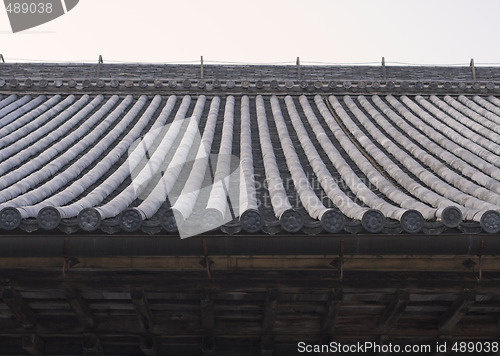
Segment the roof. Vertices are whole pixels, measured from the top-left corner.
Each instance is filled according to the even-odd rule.
[[[119,232],[142,231],[149,234],[179,234],[184,237],[217,229],[229,234],[286,233],[310,234],[381,233],[433,234],[456,228],[465,233],[500,232],[500,101],[499,70],[495,68],[429,67],[301,67],[299,74],[294,66],[205,66],[201,80],[198,66],[152,65],[65,65],[1,64],[0,75],[0,229],[7,231],[61,230],[66,233]]]

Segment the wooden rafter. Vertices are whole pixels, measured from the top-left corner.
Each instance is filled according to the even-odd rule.
[[[33,355],[40,355],[44,353],[45,347],[45,342],[39,337],[35,334],[25,334],[22,338],[22,346],[24,350]]]
[[[389,330],[396,325],[399,319],[403,313],[409,301],[409,293],[403,290],[399,290],[385,310],[377,326],[377,330],[381,331],[385,331]]]
[[[329,300],[327,306],[327,310],[322,322],[322,327],[323,341],[330,342],[333,338],[336,321],[341,309],[343,297],[343,293],[342,289],[333,289],[330,294]]]
[[[453,328],[463,317],[467,312],[470,307],[474,304],[475,300],[475,292],[471,290],[465,290],[460,293],[459,297],[455,300],[448,310],[439,318],[438,323],[438,329],[443,332],[450,332]]]
[[[145,356],[154,356],[158,355],[157,345],[157,341],[155,337],[152,335],[146,335],[142,337],[141,338],[140,346],[141,350]]]
[[[36,326],[36,318],[34,312],[24,300],[19,292],[12,288],[8,288],[3,291],[2,296],[3,301],[5,302],[16,318],[21,324],[25,329],[30,329]]]
[[[214,335],[215,321],[214,304],[213,299],[210,292],[206,291],[202,293],[202,296],[200,301],[201,309],[201,320],[203,336],[202,339],[202,350],[203,356],[208,356],[215,355],[215,342]]]
[[[137,315],[142,328],[146,331],[150,331],[153,326],[153,318],[152,313],[143,289],[132,289],[131,295],[132,301]]]
[[[101,356],[103,355],[101,343],[99,337],[95,334],[84,334],[83,345],[83,355],[86,356]]]
[[[83,298],[79,289],[75,288],[68,288],[66,291],[66,297],[71,307],[81,324],[88,330],[94,328],[96,324],[94,315],[86,302]]]
[[[267,290],[264,309],[264,313],[262,327],[263,330],[261,342],[261,356],[270,356],[273,354],[274,344],[274,338],[273,331],[276,319],[278,302],[278,294],[277,290],[272,288]]]

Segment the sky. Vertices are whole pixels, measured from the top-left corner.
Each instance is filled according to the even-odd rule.
[[[396,63],[447,65],[468,65],[472,57],[476,64],[500,64],[500,48],[498,44],[500,0],[415,0],[310,0],[306,1],[288,0],[205,0],[177,1],[155,0],[81,0],[77,6],[63,16],[35,28],[13,34],[4,7],[0,7],[0,52],[8,62],[32,61],[95,62],[100,54],[106,62],[198,63],[202,55],[206,63],[216,62],[293,64],[298,56],[303,63],[353,64],[378,64],[384,56],[387,64]]]

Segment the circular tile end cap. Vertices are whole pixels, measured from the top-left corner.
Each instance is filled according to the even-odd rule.
[[[456,207],[454,206],[449,206],[443,210],[441,217],[441,220],[444,225],[449,228],[454,228],[459,226],[462,221],[462,214],[460,210]]]
[[[352,83],[349,81],[344,81],[343,84],[342,84],[345,89],[348,89],[352,87]]]
[[[119,224],[122,230],[128,232],[132,232],[136,231],[141,227],[142,223],[142,217],[140,213],[136,208],[130,208],[125,210],[120,214],[119,219]]]
[[[288,209],[290,210],[287,210],[281,215],[280,220],[281,225],[284,230],[291,233],[297,232],[301,230],[303,226],[304,223],[303,218],[300,213],[292,209]]]
[[[320,81],[315,81],[314,83],[314,87],[319,90],[320,89],[323,87],[323,83]]]
[[[15,230],[20,225],[22,218],[20,213],[17,208],[8,207],[3,209],[0,212],[0,229],[9,231],[11,230]]]
[[[78,214],[77,219],[78,224],[81,229],[85,231],[89,232],[97,230],[101,226],[102,218],[98,210],[94,208],[85,208]]]
[[[240,222],[242,226],[242,227],[246,232],[253,233],[257,232],[261,230],[263,225],[263,220],[258,210],[250,209],[244,212],[240,217]]]
[[[169,209],[162,215],[161,220],[161,224],[164,230],[170,233],[174,233],[178,231],[178,229],[176,219],[174,213],[172,209]]]
[[[332,209],[327,211],[322,215],[321,220],[321,225],[326,232],[330,233],[337,233],[343,230],[345,223],[345,219],[343,215],[339,212]]]
[[[39,227],[45,230],[52,230],[56,228],[59,224],[61,220],[61,216],[59,212],[56,208],[52,207],[43,207],[39,212],[37,216],[37,222]]]
[[[496,211],[492,210],[487,210],[482,216],[480,222],[480,224],[484,231],[488,233],[496,233],[500,232],[500,213]]]
[[[410,233],[417,233],[421,231],[424,225],[424,217],[419,211],[415,210],[408,210],[403,213],[401,220],[401,226],[405,232]]]
[[[203,213],[201,217],[200,223],[202,228],[207,231],[212,230],[218,228],[223,225],[223,220],[224,218],[221,212],[216,209],[206,209]]]
[[[364,213],[362,218],[361,223],[364,229],[371,233],[378,233],[382,231],[384,227],[385,219],[384,215],[378,210],[374,209],[370,209]]]

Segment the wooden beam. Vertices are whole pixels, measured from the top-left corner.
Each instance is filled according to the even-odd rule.
[[[377,330],[382,331],[387,331],[394,327],[405,310],[407,305],[409,301],[409,293],[403,290],[399,290],[393,299],[387,307],[384,312],[377,326]]]
[[[22,338],[22,346],[24,350],[33,355],[41,355],[44,353],[45,347],[45,342],[39,338],[36,334],[25,334]]]
[[[214,336],[215,320],[214,303],[210,291],[204,291],[200,301],[201,311],[202,337],[202,352],[203,356],[210,356],[215,355],[215,340]]]
[[[141,337],[141,341],[140,346],[141,350],[145,356],[154,356],[158,355],[157,345],[157,341],[155,337],[152,335],[148,335]]]
[[[86,356],[103,356],[102,348],[100,340],[96,334],[84,334],[83,345],[83,355]]]
[[[36,319],[35,315],[33,311],[29,306],[23,299],[20,293],[12,288],[6,288],[1,295],[3,300],[12,312],[16,318],[26,330],[35,327],[36,323]]]
[[[336,321],[341,309],[343,298],[343,293],[342,289],[333,289],[330,293],[329,300],[327,306],[327,310],[322,322],[321,333],[322,331],[323,342],[329,343],[333,338]]]
[[[463,290],[459,296],[446,312],[439,318],[438,323],[438,329],[443,332],[450,332],[455,326],[463,317],[467,312],[470,307],[474,304],[475,300],[475,292],[471,290]]]
[[[394,272],[429,272],[438,273],[442,272],[457,273],[470,272],[463,264],[464,260],[471,259],[470,255],[443,256],[445,255],[423,256],[389,255],[378,256],[344,255],[345,266],[349,266],[349,271]],[[310,271],[324,270],[330,272],[332,268],[330,262],[339,255],[281,255],[258,256],[254,255],[242,256],[231,255],[221,256],[210,255],[210,258],[217,267],[217,271],[247,271],[267,269],[302,269]],[[149,256],[138,256],[136,257],[79,257],[78,267],[72,269],[73,276],[76,272],[84,270],[97,269],[100,276],[103,269],[120,271],[156,269],[167,272],[176,271],[183,273],[190,271],[200,271],[200,256],[171,256],[167,257]],[[32,269],[52,269],[60,266],[60,258],[0,258],[0,269],[14,269],[19,265]],[[483,272],[500,272],[500,256],[484,256]]]
[[[146,297],[144,293],[144,290],[140,289],[132,289],[131,295],[132,301],[137,315],[142,328],[147,331],[151,330],[153,326],[153,316]]]
[[[321,332],[323,335],[324,341],[329,342],[332,340],[334,332],[336,322],[342,306],[343,294],[342,289],[332,289],[329,297],[325,316],[324,316],[321,327]]]
[[[67,288],[66,291],[66,296],[67,300],[78,319],[84,328],[88,330],[93,329],[96,325],[95,317],[92,312],[88,305],[83,298],[79,289],[75,288]]]
[[[262,326],[261,351],[261,356],[272,356],[274,347],[274,336],[273,331],[276,320],[277,315],[278,297],[278,291],[272,288],[268,288],[266,294],[264,309],[264,313]]]
[[[77,287],[81,290],[94,290],[106,287],[106,289],[130,294],[131,289],[147,287],[158,292],[168,292],[174,290],[198,290],[207,284],[218,292],[224,291],[257,289],[264,290],[272,283],[279,288],[294,291],[317,289],[329,290],[333,287],[343,288],[344,292],[354,289],[363,292],[379,292],[390,293],[400,289],[412,290],[412,293],[430,292],[457,294],[457,290],[467,288],[474,289],[483,294],[492,293],[498,293],[498,281],[500,273],[492,272],[484,275],[479,286],[474,274],[469,271],[452,273],[434,272],[396,272],[366,271],[352,271],[349,267],[349,278],[341,283],[332,278],[332,269],[326,270],[302,270],[298,271],[293,269],[248,271],[237,270],[227,271],[217,270],[216,284],[207,282],[206,271],[200,271],[198,266],[198,271],[178,271],[152,270],[146,271],[138,269],[127,272],[114,270],[86,271],[73,270],[70,277],[65,280],[65,284],[61,287],[62,281],[54,277],[53,270],[10,270],[0,269],[0,281],[10,281],[14,275],[19,289],[32,290],[43,290],[51,288],[61,288],[70,284]],[[124,279],[116,278],[117,274]]]
[[[321,325],[321,333],[320,337],[323,344],[328,344],[333,340],[334,334],[334,330],[337,319],[341,309],[343,298],[343,293],[342,289],[332,289],[329,295],[329,299],[326,306],[326,312],[323,318]],[[320,355],[326,355],[329,353],[320,353]]]

